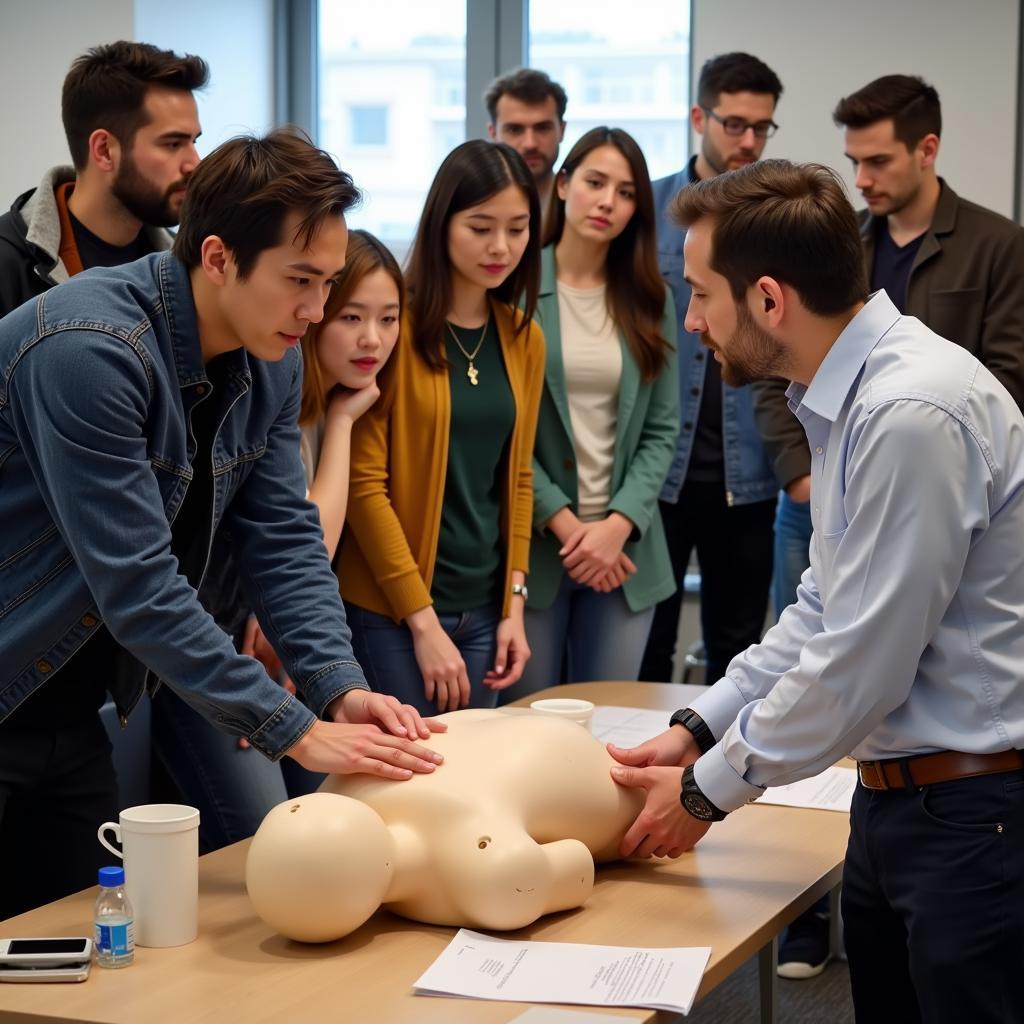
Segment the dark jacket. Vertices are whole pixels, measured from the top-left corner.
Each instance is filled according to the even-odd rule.
[[[986,366],[1007,389],[1019,407],[1024,408],[1024,228],[989,210],[961,198],[940,178],[941,191],[933,220],[921,243],[908,278],[906,313],[920,320],[936,333],[962,346]],[[810,472],[810,457],[803,428],[788,408],[785,396],[786,381],[767,381],[754,385],[757,422],[781,487]],[[870,277],[874,259],[874,220],[866,209],[859,214],[866,266]]]
[[[68,270],[60,259],[61,227],[54,191],[61,184],[75,180],[74,168],[67,166],[58,166],[48,171],[37,188],[25,192],[16,199],[8,212],[0,216],[0,318],[30,299],[69,279]],[[172,242],[172,236],[162,228],[146,227],[146,231],[154,251],[167,250]]]

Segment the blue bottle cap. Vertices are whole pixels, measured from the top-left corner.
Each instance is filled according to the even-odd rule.
[[[124,868],[118,866],[100,868],[98,874],[98,881],[100,886],[105,887],[118,887],[123,886],[125,879]]]

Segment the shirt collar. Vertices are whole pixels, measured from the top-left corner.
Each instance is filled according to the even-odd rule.
[[[901,315],[883,289],[874,293],[841,333],[831,347],[808,386],[793,382],[787,390],[791,409],[799,415],[800,407],[832,422],[837,419],[869,355],[884,335],[899,321]]]

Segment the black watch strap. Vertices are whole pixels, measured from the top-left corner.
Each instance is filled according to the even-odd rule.
[[[670,728],[675,725],[681,725],[691,732],[702,754],[706,753],[716,744],[716,740],[710,729],[702,718],[692,709],[687,708],[676,711],[670,718]]]

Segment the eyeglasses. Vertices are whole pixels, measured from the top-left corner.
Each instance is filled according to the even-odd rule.
[[[760,139],[770,138],[780,127],[773,121],[763,121],[752,123],[738,117],[722,117],[708,108],[701,108],[707,116],[721,124],[726,135],[736,137],[744,135],[748,129],[752,130],[755,136]]]

